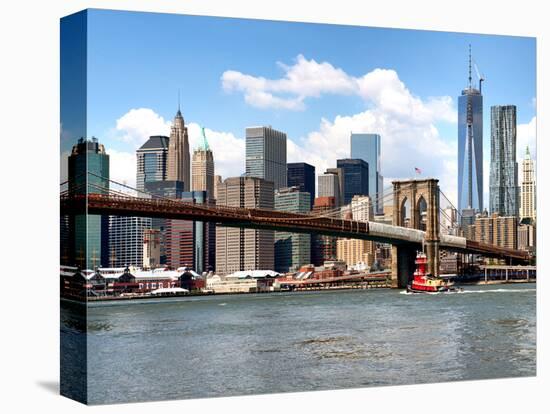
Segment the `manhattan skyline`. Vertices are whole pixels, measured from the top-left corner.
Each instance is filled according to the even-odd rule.
[[[422,168],[423,175],[440,177],[443,190],[456,200],[457,148],[457,97],[467,84],[468,44],[472,44],[473,59],[487,79],[484,85],[484,204],[487,205],[490,124],[488,114],[490,105],[513,104],[518,106],[518,160],[522,159],[527,144],[535,160],[535,40],[530,38],[330,25],[264,21],[235,19],[91,10],[89,14],[91,32],[88,50],[88,135],[100,137],[113,161],[112,178],[134,185],[135,151],[151,135],[169,135],[169,127],[177,108],[178,89],[181,95],[181,109],[188,127],[191,152],[200,144],[201,126],[205,127],[216,163],[216,172],[225,178],[242,174],[244,170],[244,139],[246,126],[270,125],[288,135],[288,162],[307,162],[315,166],[318,175],[336,164],[336,159],[349,157],[349,136],[351,132],[381,134],[382,167],[386,187],[393,178],[414,176],[414,166]],[[262,42],[269,42],[273,47],[261,48]],[[64,124],[63,132],[70,134],[70,126]],[[213,43],[216,50],[215,58],[211,55]],[[112,99],[102,99],[108,92]],[[346,45],[346,54],[339,49]]]

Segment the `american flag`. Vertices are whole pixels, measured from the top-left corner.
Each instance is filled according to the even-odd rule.
[[[417,167],[415,167],[415,171],[417,174],[421,174],[421,169]]]

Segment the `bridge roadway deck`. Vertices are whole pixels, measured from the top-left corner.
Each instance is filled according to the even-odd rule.
[[[133,216],[214,222],[225,226],[305,233],[313,233],[338,237],[370,240],[395,245],[413,245],[420,249],[425,239],[425,231],[372,222],[366,222],[295,213],[258,209],[240,208],[192,203],[178,200],[129,197],[97,194],[61,196],[61,214],[84,214]],[[527,252],[503,248],[471,241],[461,237],[446,235],[440,235],[440,245],[443,249],[467,253],[480,253],[488,256],[509,258],[522,261],[529,260]]]

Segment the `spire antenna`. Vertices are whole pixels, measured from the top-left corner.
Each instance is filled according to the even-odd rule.
[[[472,44],[468,45],[468,86],[471,90],[472,88]]]
[[[180,90],[178,87],[178,112],[180,112]]]
[[[469,44],[469,80],[469,87],[471,90],[472,86],[472,67],[471,50],[471,44]]]

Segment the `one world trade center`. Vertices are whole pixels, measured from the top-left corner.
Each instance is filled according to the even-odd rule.
[[[460,214],[465,209],[471,209],[477,212],[482,212],[483,208],[483,100],[481,89],[483,79],[480,76],[479,89],[473,88],[471,68],[472,64],[470,50],[469,63],[469,86],[462,91],[462,95],[458,99],[458,210]]]

